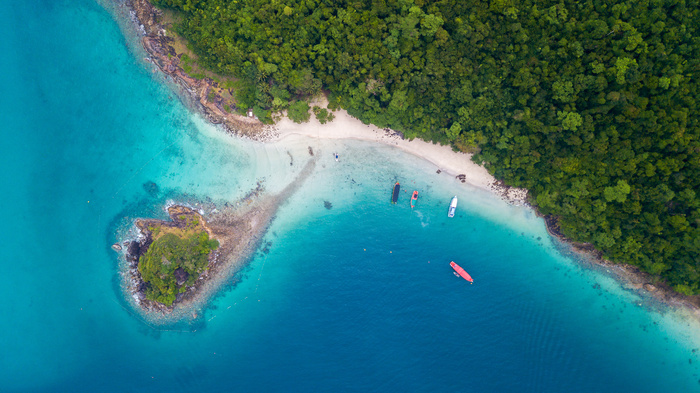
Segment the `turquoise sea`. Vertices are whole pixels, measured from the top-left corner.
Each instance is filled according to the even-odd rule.
[[[0,110],[2,189],[0,317],[0,392],[374,391],[387,392],[700,392],[699,325],[619,284],[607,274],[578,261],[546,234],[543,222],[526,208],[509,206],[488,193],[464,185],[424,161],[389,147],[356,141],[295,140],[266,145],[229,137],[188,110],[146,61],[133,33],[119,1],[103,5],[88,0],[0,1]],[[119,256],[109,246],[129,232],[135,216],[163,216],[166,202],[183,202],[211,206],[238,199],[262,179],[269,191],[280,190],[308,159],[307,146],[312,146],[320,158],[312,176],[280,209],[266,237],[267,244],[193,322],[154,327],[133,313],[120,287]],[[395,206],[387,202],[394,181],[421,192],[417,208],[411,211],[407,192]],[[476,279],[473,286],[453,275],[448,263],[455,259]],[[456,218],[446,219],[447,203],[454,194],[461,198]],[[341,163],[331,159],[333,151],[341,151]]]

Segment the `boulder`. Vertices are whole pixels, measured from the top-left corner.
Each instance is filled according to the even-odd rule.
[[[133,262],[138,261],[140,254],[140,246],[139,242],[135,241],[131,241],[127,249],[127,260]]]
[[[113,250],[118,252],[122,250],[122,246],[118,243],[116,243],[111,246],[111,247]]]
[[[175,268],[174,274],[176,281],[177,285],[180,286],[184,284],[187,280],[189,276],[189,274],[180,267],[176,269]]]

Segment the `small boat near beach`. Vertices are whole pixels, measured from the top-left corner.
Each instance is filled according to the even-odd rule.
[[[400,191],[400,186],[399,182],[396,182],[393,189],[392,198],[392,203],[396,204],[398,200]]]
[[[451,263],[450,261],[450,265],[455,271],[455,275],[461,276],[463,278],[473,284],[473,280],[471,276],[461,267],[453,261]]]
[[[458,201],[457,195],[456,197],[455,195],[451,201],[450,206],[448,212],[448,217],[450,218],[454,217]]]
[[[414,208],[415,206],[415,202],[417,201],[418,197],[418,191],[413,191],[413,192],[410,203],[411,208]]]

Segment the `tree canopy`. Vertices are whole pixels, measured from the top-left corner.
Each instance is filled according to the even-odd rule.
[[[138,269],[147,287],[145,292],[146,298],[162,303],[170,307],[175,300],[178,293],[185,292],[187,287],[192,285],[208,265],[208,257],[210,252],[218,248],[219,244],[217,240],[210,240],[207,232],[203,231],[183,238],[173,233],[167,233],[157,238],[149,247],[147,251],[139,260]]]
[[[541,213],[559,216],[560,230],[569,238],[592,243],[610,259],[635,265],[664,278],[681,293],[700,293],[700,162],[699,87],[700,59],[700,0],[491,0],[154,0],[154,4],[178,10],[183,19],[176,29],[189,42],[202,64],[217,73],[237,76],[243,85],[237,96],[242,105],[253,107],[261,118],[326,90],[332,105],[340,106],[365,122],[402,131],[407,136],[451,144],[461,150],[476,153],[474,159],[507,184],[528,188]]]

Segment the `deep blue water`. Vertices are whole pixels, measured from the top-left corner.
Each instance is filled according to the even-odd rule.
[[[5,213],[0,226],[2,275],[0,295],[0,391],[410,391],[529,392],[700,392],[697,326],[622,287],[602,272],[591,271],[562,253],[530,210],[506,205],[490,195],[440,175],[428,164],[391,148],[359,142],[299,141],[267,146],[228,137],[191,114],[144,61],[132,36],[122,34],[110,11],[88,0],[48,1],[0,2],[0,128],[3,140],[1,198]],[[322,156],[312,177],[281,209],[268,234],[269,254],[259,252],[232,285],[216,296],[197,322],[172,326],[150,326],[132,312],[120,288],[119,256],[109,248],[139,215],[161,215],[165,201],[233,201],[263,177],[270,190],[281,187],[304,163],[308,143]],[[407,193],[396,206],[388,203],[390,187],[397,180],[422,192],[416,210],[410,211]],[[447,262],[459,261],[475,278],[473,286],[453,276]],[[446,205],[454,194],[461,198],[457,218],[446,219]],[[152,180],[160,188],[150,194],[143,184]],[[330,151],[343,151],[341,164],[331,159]],[[325,210],[323,201],[332,201],[333,209]]]

